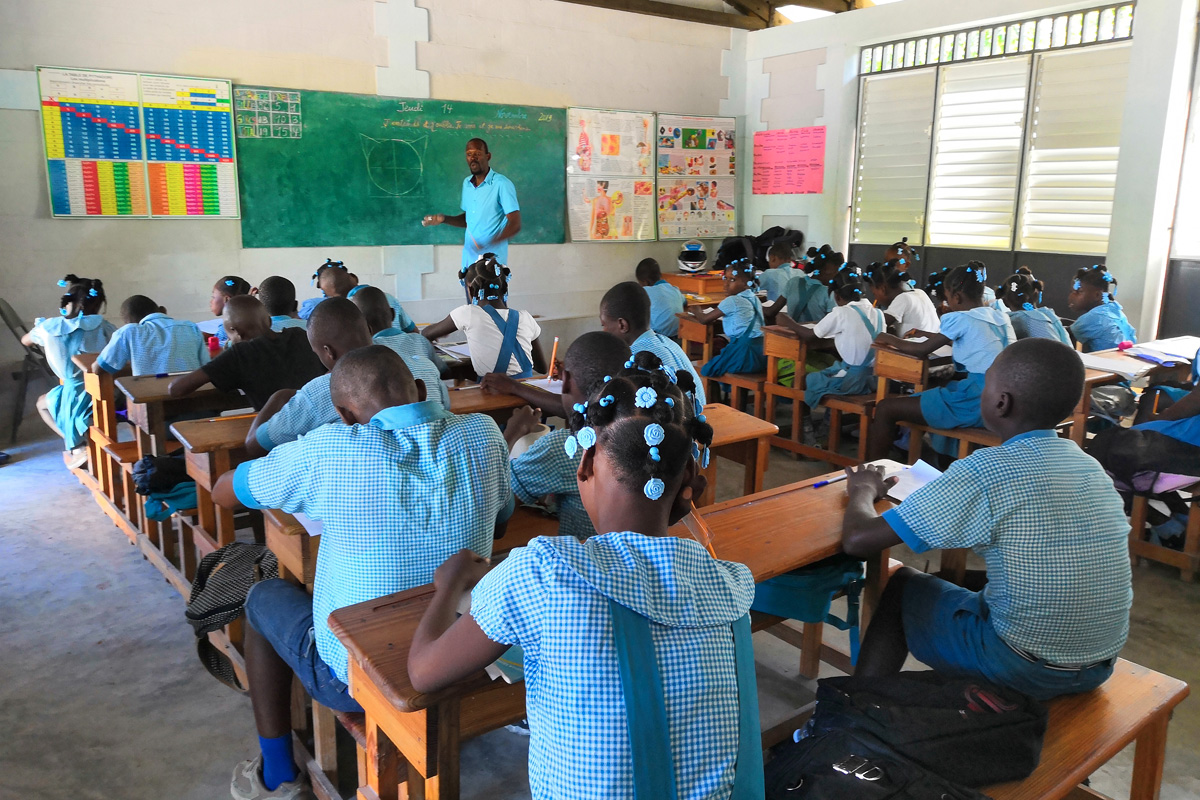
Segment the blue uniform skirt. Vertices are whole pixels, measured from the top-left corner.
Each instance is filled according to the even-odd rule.
[[[766,359],[764,353],[764,340],[762,336],[751,338],[740,336],[735,338],[707,363],[702,366],[700,373],[706,377],[719,377],[725,374],[744,374],[766,371]]]
[[[875,393],[877,381],[873,371],[873,364],[850,366],[839,360],[832,366],[822,371],[806,376],[804,403],[814,409],[826,395],[842,396]]]
[[[52,387],[47,396],[48,408],[64,438],[66,449],[73,449],[86,443],[88,430],[93,414],[91,398],[84,390],[81,383],[77,385],[71,382]]]
[[[981,398],[985,380],[984,374],[969,373],[966,378],[954,381],[946,386],[928,390],[919,394],[921,411],[927,425],[931,427],[946,429],[966,427],[982,427]]]

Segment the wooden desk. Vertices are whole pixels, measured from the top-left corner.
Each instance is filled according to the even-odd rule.
[[[663,273],[663,279],[675,286],[683,292],[698,295],[715,295],[719,297],[723,295],[724,291],[723,273],[719,272],[684,273]]]
[[[333,611],[328,624],[349,652],[349,685],[351,693],[365,710],[368,750],[360,762],[360,797],[392,800],[399,796],[398,782],[408,780],[408,796],[455,800],[459,795],[459,757],[461,742],[524,717],[524,685],[489,680],[483,671],[436,694],[422,694],[413,689],[408,679],[407,659],[413,635],[433,595],[431,585]],[[713,546],[719,558],[745,562],[759,582],[840,552],[841,525],[847,499],[844,483],[817,489],[811,488],[821,477],[710,507],[703,516],[713,533]],[[867,563],[867,584],[863,592],[862,629],[881,592],[887,560],[887,552]],[[682,523],[672,529],[672,534],[691,537]],[[796,520],[803,520],[804,532],[797,532]]]
[[[717,474],[716,457],[727,458],[743,465],[745,469],[744,487],[743,492],[747,495],[762,491],[764,478],[769,459],[770,439],[780,431],[776,425],[723,404],[711,403],[703,407],[708,423],[715,429],[709,466],[702,471],[708,480],[708,485],[697,505],[706,506],[714,503]]]
[[[688,311],[694,311],[700,309],[716,307],[721,301],[723,297],[716,295],[687,294],[685,297],[686,301],[686,307]]]
[[[940,357],[932,356],[925,358],[904,354],[890,348],[872,345],[875,355],[875,363],[874,372],[878,379],[876,400],[881,401],[889,395],[889,380],[914,385],[914,392],[922,392],[929,388],[929,374],[932,367],[952,364],[952,358],[948,356]]]
[[[481,413],[489,415],[501,425],[507,421],[514,410],[528,404],[525,400],[515,395],[486,392],[480,388],[478,384],[470,384],[460,387],[449,387],[449,393],[452,413],[457,414]]]
[[[1087,436],[1086,426],[1090,414],[1092,390],[1097,387],[1119,383],[1125,379],[1121,376],[1113,373],[1087,368],[1085,374],[1083,393],[1071,417],[1071,425],[1069,437],[1081,447],[1085,444]]]
[[[188,559],[198,559],[218,548],[236,541],[233,510],[216,505],[212,499],[211,492],[218,478],[247,459],[243,444],[256,415],[244,415],[175,422],[169,429],[184,447],[188,475],[196,482],[198,523],[195,527],[194,553],[184,553],[184,576],[190,581],[194,574],[194,563],[188,563]]]
[[[675,315],[679,322],[679,331],[678,336],[681,348],[688,359],[692,358],[691,345],[696,345],[700,351],[700,358],[699,363],[703,364],[712,359],[714,347],[714,330],[712,325],[705,324],[689,313],[679,313]]]

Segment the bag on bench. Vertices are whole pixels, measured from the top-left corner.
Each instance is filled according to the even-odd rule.
[[[166,492],[183,482],[192,480],[188,474],[185,460],[181,457],[171,456],[157,456],[147,455],[135,462],[132,469],[132,477],[137,493],[143,495]]]

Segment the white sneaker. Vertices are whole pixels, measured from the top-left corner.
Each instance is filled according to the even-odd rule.
[[[82,445],[68,452],[65,461],[69,469],[80,469],[87,465],[88,459],[88,449],[87,445]]]
[[[269,798],[280,800],[317,800],[308,784],[307,776],[302,774],[294,781],[282,783],[272,791],[267,790],[262,780],[262,757],[261,753],[253,759],[240,763],[234,770],[231,783],[231,795],[234,800],[265,800]]]

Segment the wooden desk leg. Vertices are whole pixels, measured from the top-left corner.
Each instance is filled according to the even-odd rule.
[[[400,769],[401,759],[395,746],[379,728],[374,719],[368,715],[365,720],[367,745],[365,761],[366,775],[360,775],[360,784],[370,791],[370,795],[365,794],[360,790],[359,797],[383,800],[399,800]],[[409,798],[419,797],[410,792]],[[414,788],[411,780],[409,788]]]
[[[757,493],[763,491],[766,471],[769,463],[770,450],[769,435],[754,440],[754,461],[752,467],[748,460],[746,467],[746,482],[745,486],[747,494]]]
[[[436,736],[437,769],[436,775],[426,779],[423,794],[412,792],[415,787],[410,778],[410,798],[428,800],[458,800],[460,793],[460,701],[455,698],[441,702],[438,706]]]
[[[1146,525],[1149,507],[1148,497],[1142,495],[1133,495],[1130,522],[1131,528],[1129,536],[1131,543],[1144,541],[1146,535]],[[1130,554],[1132,567],[1141,563],[1145,560],[1135,555],[1131,545]]]
[[[144,505],[141,495],[134,494],[130,500],[130,505],[137,510],[135,522],[143,534],[146,535],[155,549],[161,550],[161,532],[159,523],[146,517]],[[156,454],[153,437],[144,429],[137,427],[137,438],[139,458]],[[132,512],[131,517],[135,516]]]
[[[1170,714],[1163,712],[1146,726],[1137,736],[1131,785],[1130,800],[1158,800],[1164,768],[1167,733]]]
[[[1190,557],[1190,567],[1181,570],[1181,579],[1186,582],[1192,582],[1196,571],[1200,568],[1200,500],[1193,499],[1190,508],[1185,536],[1184,553]]]
[[[220,547],[234,542],[236,538],[235,524],[233,511],[227,508],[214,506],[216,528],[211,531]],[[213,453],[211,459],[212,479],[214,486],[217,478],[231,469],[231,451],[223,449]]]

